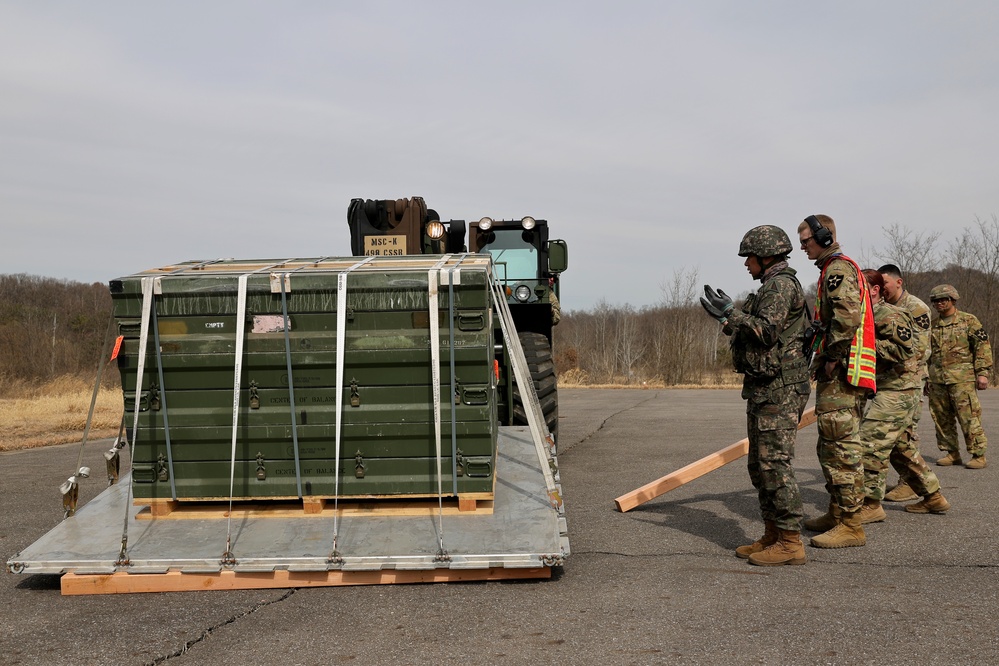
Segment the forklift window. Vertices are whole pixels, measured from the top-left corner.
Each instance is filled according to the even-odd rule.
[[[538,253],[535,247],[526,243],[523,238],[524,233],[523,229],[498,229],[494,231],[495,240],[482,248],[492,254],[496,267],[496,273],[499,278],[511,281],[536,280],[538,275]],[[505,269],[500,264],[505,262]]]

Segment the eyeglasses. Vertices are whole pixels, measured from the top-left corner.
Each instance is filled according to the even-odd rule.
[[[805,238],[800,239],[800,247],[802,248],[806,248],[809,242],[809,241],[813,240],[814,236],[810,236]]]
[[[932,304],[946,303],[951,301],[952,299],[948,297],[943,298],[931,299]]]

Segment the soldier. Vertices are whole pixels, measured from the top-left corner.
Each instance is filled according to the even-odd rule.
[[[926,346],[925,335],[916,333],[916,326],[908,312],[885,301],[882,296],[886,281],[880,272],[869,269],[862,272],[869,285],[874,311],[877,356],[876,369],[877,392],[869,404],[860,426],[860,437],[866,446],[863,458],[865,482],[865,501],[860,513],[860,524],[884,521],[887,516],[880,502],[885,497],[885,487],[889,458],[899,468],[901,476],[926,499],[905,509],[914,513],[944,513],[951,507],[940,491],[939,482],[917,450],[912,450],[906,432],[912,426],[914,414],[921,406],[923,357]]]
[[[558,324],[561,318],[561,309],[559,300],[557,297],[555,287],[555,278],[549,278],[549,292],[551,308],[551,313],[552,325],[554,326]]]
[[[916,406],[910,424],[899,437],[889,456],[889,462],[899,475],[899,483],[883,497],[888,501],[903,502],[928,496],[934,488],[939,488],[939,483],[921,455],[918,431],[918,425],[922,412],[922,399],[927,373],[926,367],[930,354],[930,309],[924,302],[905,289],[903,276],[899,267],[893,264],[885,264],[878,269],[885,282],[882,298],[888,302],[908,312],[913,320],[915,356],[907,362],[907,370],[919,373],[906,375],[913,388],[918,388],[920,404]],[[914,487],[921,489],[918,495]]]
[[[862,402],[866,394],[875,390],[875,337],[872,306],[867,285],[856,263],[840,251],[834,221],[826,215],[812,215],[799,224],[798,233],[801,248],[821,271],[817,287],[815,355],[810,368],[816,380],[815,410],[818,428],[817,450],[830,498],[829,510],[822,517],[804,521],[804,528],[822,533],[811,539],[811,545],[824,548],[835,548],[866,545],[866,538],[859,514],[864,501],[863,445],[859,438]]]
[[[801,498],[792,465],[793,451],[799,421],[810,391],[803,341],[808,319],[804,294],[795,272],[787,263],[787,256],[793,249],[788,235],[777,226],[763,225],[747,231],[740,245],[739,256],[745,257],[745,265],[753,278],[762,282],[759,291],[748,298],[740,310],[735,310],[731,299],[722,291],[705,286],[701,302],[707,312],[723,324],[723,332],[730,336],[733,361],[736,371],[744,374],[742,397],[747,400],[748,466],[750,478],[757,491],[764,524],[764,534],[753,543],[736,548],[736,555],[757,565],[805,564],[806,557],[800,534],[803,511]]]
[[[988,335],[977,318],[969,313],[958,311],[955,304],[959,297],[957,290],[951,285],[946,284],[933,287],[929,296],[938,316],[931,325],[931,354],[929,362],[929,382],[927,386],[931,415],[935,423],[938,448],[948,454],[937,461],[937,465],[948,466],[962,463],[954,418],[960,423],[968,452],[973,458],[964,466],[970,469],[985,468],[987,440],[981,424],[981,407],[976,391],[987,389],[993,361]]]

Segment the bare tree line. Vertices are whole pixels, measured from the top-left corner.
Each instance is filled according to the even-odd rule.
[[[565,311],[556,332],[556,365],[564,383],[683,384],[723,383],[738,380],[731,370],[728,340],[696,302],[701,290],[697,270],[680,269],[661,285],[662,299],[658,305],[638,309],[601,302],[591,311]],[[979,219],[942,247],[939,232],[915,233],[896,223],[883,228],[885,246],[861,254],[859,261],[863,267],[877,268],[889,263],[899,266],[905,278],[905,288],[929,304],[929,291],[938,284],[949,283],[956,287],[962,297],[957,307],[977,315],[992,338],[999,332],[999,218],[993,214],[990,220]],[[816,285],[805,276],[800,276],[808,294],[813,299]]]
[[[87,284],[19,274],[15,275],[0,275],[0,396],[65,375],[87,376],[93,382],[111,313],[111,299],[107,286],[98,283]]]
[[[592,310],[565,311],[556,332],[555,359],[563,383],[621,383],[631,385],[650,383],[669,385],[728,383],[739,381],[731,369],[728,340],[697,303],[701,285],[697,269],[680,268],[660,284],[661,298],[658,304],[640,307],[600,302]],[[111,313],[111,299],[106,286],[22,275],[0,275],[0,398],[25,386],[39,385],[61,375],[75,375],[93,381]],[[944,245],[938,232],[915,234],[897,223],[884,228],[885,246],[861,254],[859,261],[865,267],[876,268],[885,263],[894,263],[902,269],[907,289],[927,302],[931,287],[945,282],[954,285],[962,295],[958,307],[979,317],[991,337],[999,333],[999,218],[993,214],[989,220],[979,218]],[[806,278],[802,281],[814,296],[814,285]],[[106,376],[113,382],[117,373],[109,372]]]

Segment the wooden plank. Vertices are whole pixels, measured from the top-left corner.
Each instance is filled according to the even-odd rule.
[[[61,592],[64,596],[210,590],[240,590],[395,584],[441,583],[551,578],[551,567],[525,568],[505,568],[495,567],[486,569],[459,569],[348,571],[293,572],[282,570],[267,573],[241,573],[226,571],[210,574],[183,573],[175,571],[159,574],[133,574],[122,572],[111,574],[64,574],[61,579]]]
[[[669,491],[687,483],[748,454],[748,437],[739,441],[639,488],[615,499],[616,508],[622,512],[626,512]],[[814,423],[817,419],[813,407],[804,412],[798,425],[799,430]]]
[[[285,502],[255,503],[240,503],[233,506],[232,515],[233,519],[257,518],[332,518],[335,512],[339,516],[368,517],[391,516],[401,517],[424,516],[437,516],[442,510],[437,500],[409,501],[371,501],[341,500],[336,508],[332,501],[326,500],[324,504]],[[137,511],[136,520],[208,520],[229,518],[228,504],[219,502],[184,503],[172,506],[170,511],[165,509],[158,502]],[[443,501],[442,514],[447,515],[493,515],[495,503],[491,500],[453,499]]]

